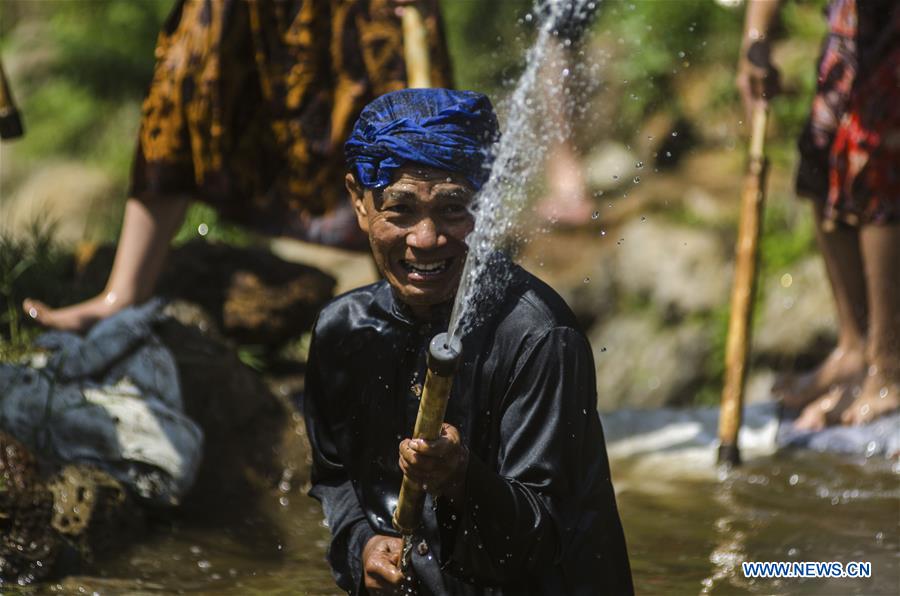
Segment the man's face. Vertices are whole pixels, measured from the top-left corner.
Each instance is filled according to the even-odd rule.
[[[352,196],[360,228],[367,233],[377,266],[402,301],[412,307],[417,316],[427,317],[431,307],[450,301],[454,297],[460,278],[467,250],[465,239],[474,227],[474,219],[468,208],[475,192],[461,176],[422,166],[404,166],[395,173],[392,183],[382,190],[364,189],[357,184],[352,174],[347,174],[347,186]]]

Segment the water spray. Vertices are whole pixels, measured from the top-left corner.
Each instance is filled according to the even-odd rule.
[[[440,333],[431,340],[427,357],[427,371],[412,439],[436,440],[440,435],[453,378],[459,364],[461,352],[461,342],[456,338],[452,338],[446,333]],[[395,528],[402,534],[403,544],[400,567],[405,577],[409,577],[413,536],[420,523],[426,494],[425,487],[404,475],[397,504],[392,521]]]

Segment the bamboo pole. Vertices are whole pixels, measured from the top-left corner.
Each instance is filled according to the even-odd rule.
[[[764,150],[767,115],[767,106],[760,104],[753,109],[749,161],[742,191],[740,220],[736,250],[735,269],[725,359],[725,380],[722,393],[719,423],[719,440],[718,463],[732,466],[740,464],[738,437],[742,417],[744,390],[749,355],[750,335],[758,258],[758,250],[765,195],[765,184],[767,165]]]
[[[458,339],[451,340],[446,332],[435,336],[430,342],[427,360],[427,372],[413,433],[413,439],[435,440],[439,437],[442,426],[454,374],[458,365],[462,346]],[[402,482],[397,505],[392,518],[393,525],[402,535],[403,542],[401,551],[400,568],[406,579],[408,592],[415,592],[415,580],[410,574],[413,536],[420,523],[426,495],[426,488],[415,481],[404,475]]]
[[[430,57],[425,26],[421,11],[417,6],[412,5],[403,7],[402,20],[402,26],[404,42],[404,55],[407,72],[407,88],[428,88],[432,87]]]

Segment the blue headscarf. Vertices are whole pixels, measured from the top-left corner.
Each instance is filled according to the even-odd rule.
[[[407,89],[386,94],[374,100],[362,111],[345,146],[345,153],[348,165],[362,186],[368,188],[384,188],[390,183],[393,172],[408,161],[463,175],[477,191],[486,182],[490,172],[490,147],[499,137],[499,126],[491,102],[486,96],[476,92],[441,89]]]

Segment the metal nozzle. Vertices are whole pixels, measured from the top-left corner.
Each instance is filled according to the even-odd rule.
[[[452,376],[455,373],[458,366],[462,348],[459,338],[452,338],[445,332],[436,335],[431,341],[429,346],[427,366],[435,374],[446,377]]]

